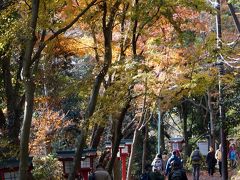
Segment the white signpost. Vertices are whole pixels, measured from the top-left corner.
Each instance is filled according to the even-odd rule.
[[[208,152],[208,142],[206,141],[201,141],[197,143],[200,151],[202,154],[202,155],[206,156]]]

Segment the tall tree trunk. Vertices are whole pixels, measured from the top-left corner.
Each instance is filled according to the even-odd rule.
[[[139,136],[141,135],[141,129],[146,120],[147,110],[146,111],[147,95],[148,87],[147,89],[148,80],[146,76],[144,86],[145,86],[144,93],[143,105],[142,110],[142,115],[140,119],[134,132],[133,141],[133,142],[130,155],[128,166],[127,173],[127,179],[129,180],[131,179],[131,175],[133,162],[135,155],[136,148]],[[143,167],[145,163],[145,155],[146,147],[144,147],[146,142],[145,142],[143,142],[143,146],[142,163],[142,172],[144,168],[145,167]],[[145,133],[144,141],[145,141],[145,139],[147,135]],[[147,124],[146,122],[145,127],[146,129]],[[148,132],[144,132],[146,133]]]
[[[124,36],[125,24],[127,22],[125,22],[127,10],[129,6],[129,5],[128,1],[124,6],[122,14],[121,23],[121,34],[120,49],[120,54],[118,60],[119,61],[123,59],[124,59],[125,54],[124,54],[126,49],[125,45],[126,37]],[[100,125],[95,125],[93,134],[91,140],[91,148],[97,148],[100,142],[100,139],[104,131],[104,127],[98,126]],[[96,59],[99,59],[99,56],[97,51],[96,48],[94,48],[96,56],[95,55]],[[93,31],[93,35],[94,43],[97,44],[96,36],[94,34],[95,32]],[[110,80],[111,78],[112,77],[108,78]]]
[[[164,114],[162,111],[161,116],[161,122],[160,127],[161,131],[159,132],[161,132],[160,136],[161,140],[161,145],[160,143],[161,147],[161,151],[162,153],[165,149],[165,143],[164,139],[165,135],[164,130],[165,132],[164,128],[165,129],[164,121],[163,118]]]
[[[19,169],[20,173],[20,180],[24,180],[27,179],[27,172],[28,154],[28,150],[29,136],[32,117],[33,107],[34,94],[35,88],[33,77],[34,70],[37,70],[38,61],[41,55],[41,53],[48,43],[59,35],[63,33],[73,26],[79,19],[81,17],[87,12],[89,8],[93,6],[97,0],[93,0],[67,25],[57,31],[52,35],[45,41],[46,30],[43,30],[42,35],[40,40],[40,44],[35,54],[33,56],[33,51],[36,40],[35,32],[36,30],[38,16],[39,4],[39,0],[31,0],[31,17],[29,25],[31,33],[26,41],[23,62],[23,74],[25,90],[25,94],[26,98],[25,103],[24,116],[23,123],[21,131],[20,152],[20,165]],[[85,131],[82,131],[83,136]],[[84,140],[84,135],[83,137]]]
[[[25,95],[26,97],[24,111],[24,118],[22,127],[21,132],[20,151],[20,180],[23,180],[28,179],[28,169],[29,153],[28,155],[29,149],[28,151],[29,138],[31,123],[33,111],[34,99],[35,84],[34,84],[32,79],[28,79],[25,83]]]
[[[121,173],[120,174],[121,165],[121,161],[120,160],[116,158],[115,161],[113,171],[114,176],[113,177],[114,180],[122,180]]]
[[[181,111],[182,109],[181,114],[183,115],[181,115],[183,123],[183,136],[185,141],[184,156],[187,157],[189,156],[189,140],[187,128],[188,128],[187,120],[188,116],[188,105],[186,101],[184,102],[182,102],[181,107]]]
[[[127,171],[127,180],[131,180],[132,169],[133,163],[134,158],[136,154],[136,149],[139,136],[140,138],[141,132],[139,129],[140,128],[136,128],[134,132],[133,141],[130,155],[129,160]]]
[[[99,125],[98,126],[97,124],[96,129],[93,134],[92,139],[92,141],[90,147],[94,149],[96,149],[97,148],[99,144],[103,133],[105,128]]]
[[[115,160],[117,156],[118,151],[121,140],[123,136],[122,131],[122,127],[123,121],[128,110],[130,106],[131,100],[131,98],[129,97],[125,105],[126,106],[121,109],[121,112],[117,120],[117,123],[114,130],[114,138],[112,144],[112,155],[110,160],[108,164],[108,168],[107,168],[109,173],[110,173],[111,175]]]
[[[130,155],[129,160],[127,171],[127,180],[131,180],[132,171],[133,161],[134,163],[134,158],[136,155],[137,150],[136,152],[136,150],[138,145],[137,144],[141,135],[141,128],[144,122],[144,119],[143,121],[146,112],[142,114],[142,116],[139,121],[136,128],[135,128],[133,137],[133,141]],[[143,150],[144,152],[144,149]]]
[[[129,9],[129,2],[125,2],[127,3],[124,3],[123,8],[121,19],[121,27],[120,25],[121,29],[120,27],[121,34],[120,47],[120,54],[118,60],[118,61],[121,60],[125,59],[125,52],[127,48],[126,47],[127,34],[125,34],[125,32],[126,18],[128,7]]]
[[[135,20],[134,18],[132,33],[133,33],[132,38],[132,49],[133,57],[136,57],[137,55],[137,39],[138,41],[137,33],[138,21],[138,17],[139,16],[135,15]],[[135,0],[134,2],[135,12],[137,15],[139,7],[138,6],[138,0]]]
[[[23,112],[23,104],[24,96],[20,97],[21,96],[20,91],[20,74],[22,67],[22,55],[20,58],[19,65],[17,73],[15,87],[13,85],[12,81],[12,77],[10,63],[10,59],[8,56],[4,56],[4,57],[1,61],[1,67],[3,74],[2,73],[4,87],[6,96],[7,110],[6,117],[5,119],[7,123],[7,135],[10,141],[14,142],[15,144],[19,145],[19,138],[18,140],[20,130],[21,116]]]
[[[143,146],[142,161],[142,172],[143,174],[145,170],[146,160],[148,147],[147,149],[148,132],[148,124],[147,122],[144,129],[144,133]]]
[[[215,151],[215,132],[214,134],[215,130],[214,117],[214,115],[211,100],[211,94],[209,90],[208,90],[207,94],[208,98],[207,101],[209,114],[210,120],[210,138],[209,136],[210,140],[210,144]]]
[[[12,83],[12,77],[10,67],[10,59],[9,57],[5,57],[2,62],[3,77],[4,83],[4,87],[6,96],[7,104],[7,120],[8,128],[7,126],[8,134],[8,138],[12,141],[16,143],[18,142],[18,138],[20,126],[20,120],[18,114],[16,110],[17,106],[17,99],[16,94],[14,91]]]
[[[227,135],[226,118],[224,100],[224,91],[222,77],[225,73],[224,71],[225,71],[223,59],[219,56],[222,56],[220,55],[222,47],[222,29],[221,10],[221,5],[222,1],[220,0],[216,0],[216,2],[218,5],[216,8],[216,40],[217,46],[216,48],[218,49],[217,60],[219,71],[218,81],[219,91],[219,119],[221,124],[220,127],[220,135],[222,151],[222,176],[222,180],[224,180],[228,179],[228,173],[227,150]]]
[[[74,180],[75,178],[76,173],[80,165],[81,158],[82,156],[83,150],[85,143],[87,135],[87,130],[84,128],[82,128],[81,133],[77,138],[77,145],[78,145],[76,150],[74,158],[72,171],[69,175],[68,179],[70,180]]]
[[[226,0],[230,11],[232,15],[234,21],[237,29],[238,31],[239,34],[240,32],[240,23],[238,18],[236,14],[234,6],[230,3],[228,1],[230,0]]]
[[[84,121],[85,121],[81,132],[81,137],[78,141],[77,148],[75,155],[73,164],[73,168],[68,178],[70,180],[74,180],[77,169],[79,166],[80,161],[79,161],[81,158],[84,145],[85,145],[88,131],[89,119],[92,115],[94,113],[100,88],[105,76],[107,73],[112,61],[112,31],[114,23],[115,16],[119,6],[121,2],[120,0],[116,0],[116,1],[111,9],[111,14],[110,12],[109,18],[107,18],[107,4],[106,0],[104,0],[103,3],[103,17],[102,21],[103,25],[104,43],[104,61],[103,66],[100,72],[96,78],[94,83],[92,92],[87,109],[86,110]],[[108,19],[109,19],[108,23],[107,20]]]
[[[121,33],[120,50],[120,54],[118,60],[119,61],[123,59],[124,59],[125,55],[125,53],[124,55],[126,49],[125,44],[126,37],[124,36],[125,24],[127,22],[125,22],[127,10],[129,6],[129,5],[128,1],[124,6],[122,14],[121,23]],[[91,148],[97,148],[98,144],[99,145],[101,137],[103,133],[105,128],[100,126],[96,124],[94,128],[91,140]],[[95,34],[94,27],[92,32],[94,41],[96,47],[94,48],[95,52],[95,56],[98,62],[99,62],[99,55],[97,49],[97,42]],[[111,76],[107,79],[111,80]],[[110,84],[109,82],[108,84]]]
[[[32,0],[32,7],[30,27],[31,33],[28,40],[27,39],[23,65],[23,74],[25,90],[25,98],[24,116],[23,123],[21,131],[20,148],[20,159],[19,176],[20,180],[24,180],[28,179],[28,164],[29,156],[28,151],[29,137],[32,118],[34,99],[34,94],[35,86],[33,81],[31,64],[32,66],[32,55],[35,42],[36,38],[35,37],[35,32],[37,24],[39,5],[39,0]]]

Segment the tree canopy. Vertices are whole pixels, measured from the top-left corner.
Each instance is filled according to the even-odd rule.
[[[141,149],[142,157],[147,151],[140,145],[153,141],[148,136],[157,132],[156,125],[158,111],[162,114],[161,134],[162,142],[161,148],[168,150],[167,141],[171,136],[183,136],[186,142],[185,156],[189,155],[189,148],[199,140],[208,137],[214,142],[220,142],[219,136],[219,128],[223,125],[219,116],[219,105],[224,104],[226,112],[226,128],[229,133],[229,137],[240,135],[235,133],[239,128],[240,118],[238,114],[239,106],[239,36],[238,25],[239,13],[235,14],[238,19],[231,18],[235,15],[230,9],[229,4],[234,7],[234,12],[240,12],[240,6],[237,1],[222,2],[221,10],[222,24],[222,39],[216,39],[216,29],[214,16],[220,12],[213,7],[211,3],[204,0],[191,1],[187,0],[172,1],[158,0],[87,0],[83,1],[63,0],[28,0],[10,1],[0,0],[0,95],[1,99],[0,108],[0,148],[7,152],[13,146],[20,150],[1,155],[0,160],[15,156],[20,159],[20,179],[26,179],[27,158],[30,153],[36,156],[54,152],[59,149],[77,149],[73,170],[68,179],[73,179],[84,147],[96,148],[101,152],[105,151],[104,144],[107,140],[112,142],[112,153],[108,166],[108,171],[112,172],[120,143],[122,139],[135,138],[134,150]],[[134,166],[134,160],[129,160],[129,174],[140,171],[139,166]],[[216,63],[220,58],[225,67],[224,76],[219,76],[219,67]],[[219,99],[219,78],[224,85],[223,103]],[[139,162],[142,166],[151,160],[150,157]],[[217,41],[221,43],[221,49],[216,46]],[[149,145],[149,150],[155,147]]]

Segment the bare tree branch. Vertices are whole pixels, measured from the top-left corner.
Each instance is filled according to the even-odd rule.
[[[190,99],[186,99],[181,102],[187,102],[185,101],[192,103],[194,106],[203,108],[205,110],[208,112],[208,108],[201,103],[201,102],[198,104],[192,100]]]
[[[69,24],[62,28],[57,31],[52,35],[44,42],[40,44],[36,53],[33,57],[32,59],[32,63],[38,58],[39,58],[40,55],[43,50],[50,41],[54,39],[59,35],[65,32],[69,29],[84,15],[88,10],[89,9],[94,5],[97,0],[93,0],[92,2],[88,4],[86,8],[77,15]]]

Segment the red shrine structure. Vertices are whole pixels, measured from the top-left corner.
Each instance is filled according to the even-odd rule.
[[[15,159],[10,159],[6,160],[0,161],[0,180],[18,180],[19,178],[19,160]],[[33,169],[32,162],[32,157],[30,157],[29,160],[28,165],[29,163],[29,172]]]
[[[88,176],[90,172],[91,172],[93,168],[94,160],[97,156],[96,149],[84,149],[83,151],[83,155],[81,161],[79,169],[76,176],[78,176],[75,178],[80,178],[81,176],[84,180],[88,180]],[[75,151],[73,150],[69,150],[67,151],[57,151],[57,158],[62,162],[63,166],[63,173],[65,178],[67,178],[73,167],[73,160],[75,155]]]
[[[121,160],[122,168],[122,180],[126,180],[126,167],[127,169],[126,164],[127,158],[130,156],[132,144],[132,139],[124,139],[122,140],[121,141],[119,147],[119,151],[117,155],[117,157]],[[109,151],[111,152],[112,150],[112,143],[110,142],[106,142],[105,144],[105,148]]]
[[[185,142],[183,137],[174,137],[170,138],[169,142],[171,145],[171,147],[173,151],[176,150],[182,151],[183,147],[183,145]]]

